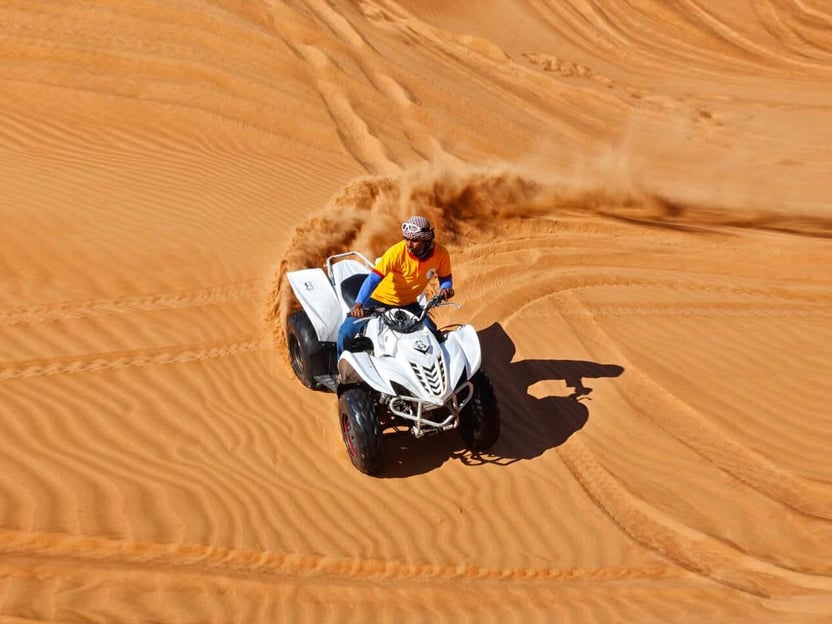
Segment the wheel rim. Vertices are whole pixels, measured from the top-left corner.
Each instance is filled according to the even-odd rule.
[[[290,357],[291,362],[294,372],[299,376],[303,374],[304,370],[304,365],[300,345],[296,337],[291,336],[289,343]]]
[[[342,435],[349,454],[353,458],[356,456],[354,431],[348,415],[344,411],[341,414],[341,421]]]

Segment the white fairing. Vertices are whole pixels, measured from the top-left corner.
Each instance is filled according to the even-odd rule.
[[[367,323],[365,334],[375,345],[374,354],[346,352],[342,354],[339,367],[347,364],[354,369],[367,384],[383,394],[394,396],[398,394],[393,384],[397,383],[408,390],[413,396],[422,400],[428,410],[445,405],[458,388],[458,383],[469,379],[479,369],[481,362],[480,343],[472,326],[465,326],[449,334],[444,342],[440,343],[430,331],[423,327],[413,332],[405,334],[398,333],[385,326],[379,318],[372,318]]]
[[[286,273],[294,294],[307,314],[321,341],[336,341],[339,327],[344,317],[342,304],[336,295],[332,285],[322,269],[306,269]]]

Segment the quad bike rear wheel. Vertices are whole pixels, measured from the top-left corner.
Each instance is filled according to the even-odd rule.
[[[315,389],[321,386],[315,379],[315,376],[327,374],[327,354],[322,344],[318,339],[314,328],[305,311],[300,310],[293,313],[289,318],[287,326],[287,339],[290,359],[292,368],[296,376],[306,387]]]
[[[482,371],[478,371],[470,380],[473,385],[473,397],[460,413],[459,432],[467,447],[474,451],[486,450],[495,444],[500,435],[500,418],[499,409],[492,385],[487,375]]]
[[[352,463],[359,471],[371,475],[376,474],[382,469],[384,460],[382,431],[368,392],[363,388],[352,388],[345,391],[339,399],[339,417],[343,439]]]

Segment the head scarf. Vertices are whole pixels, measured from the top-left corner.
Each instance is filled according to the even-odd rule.
[[[434,231],[430,223],[427,218],[420,216],[412,216],[406,221],[401,226],[403,236],[406,240],[415,241],[425,241],[425,245],[420,253],[413,252],[415,256],[421,260],[425,260],[430,257],[434,249]]]
[[[416,241],[432,241],[434,238],[434,231],[430,223],[427,218],[420,216],[413,216],[402,224],[402,234],[405,239]]]

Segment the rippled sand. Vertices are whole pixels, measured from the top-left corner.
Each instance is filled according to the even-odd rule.
[[[6,0],[0,14],[0,622],[26,622],[748,622],[821,624],[832,619],[832,213],[832,6],[820,0],[595,2],[535,0],[513,2],[94,0],[85,3]],[[282,321],[295,304],[285,286],[285,270],[319,265],[328,254],[353,248],[373,257],[396,239],[399,221],[416,212],[431,217],[453,257],[458,310],[442,310],[441,322],[474,324],[501,404],[503,434],[491,453],[472,455],[455,432],[421,440],[400,436],[387,439],[388,466],[378,479],[353,469],[340,438],[334,395],[304,389],[287,366]]]

